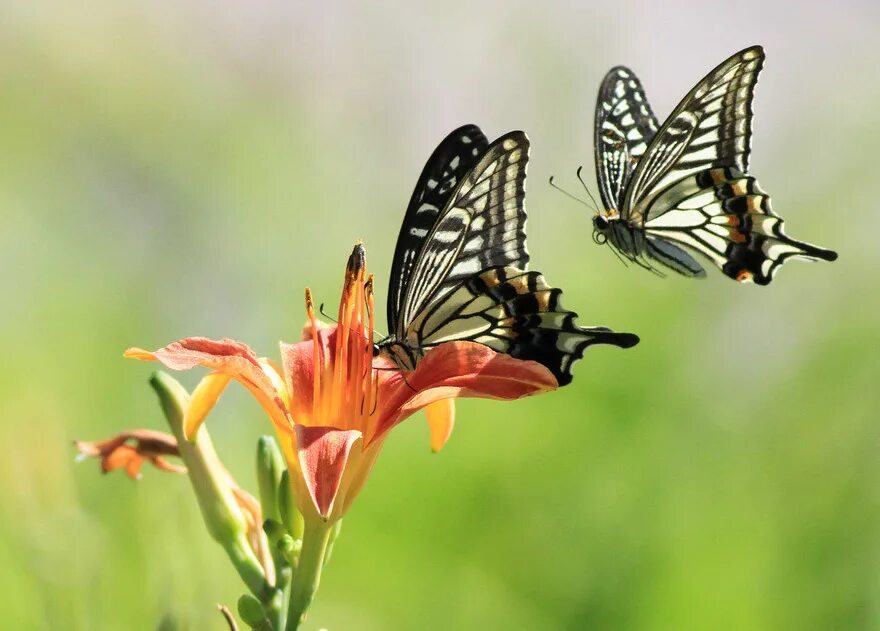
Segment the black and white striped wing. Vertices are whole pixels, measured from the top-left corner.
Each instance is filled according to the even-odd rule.
[[[418,180],[408,205],[398,238],[392,262],[387,307],[388,326],[390,331],[397,331],[398,319],[406,288],[418,257],[431,230],[434,226],[440,213],[446,206],[462,179],[476,164],[488,146],[488,141],[477,125],[465,125],[451,132],[438,146],[428,160]]]
[[[761,285],[769,284],[777,270],[788,258],[795,257],[833,261],[838,257],[835,252],[790,238],[784,232],[782,219],[771,210],[770,198],[759,186],[757,180],[734,167],[708,169],[681,179],[657,194],[647,210],[650,218],[645,224],[646,251],[654,259],[683,274],[693,276],[702,275],[702,269],[677,243],[698,252],[709,258],[725,275],[739,281],[751,281]]]
[[[641,84],[633,71],[623,66],[619,66],[610,70],[601,83],[596,105],[594,134],[595,164],[601,198],[606,209],[618,209],[622,207],[625,189],[635,167],[658,130],[659,124],[650,107]]]
[[[499,138],[486,150],[479,161],[464,178],[439,214],[427,235],[405,283],[396,328],[392,330],[399,339],[411,339],[409,334],[416,319],[469,277],[487,268],[510,265],[526,269],[529,259],[526,243],[525,181],[529,147],[528,137],[522,131],[515,131]],[[416,348],[422,347],[421,340],[412,340]]]
[[[594,344],[610,344],[625,348],[633,346],[640,340],[635,334],[618,333],[604,327],[581,327],[575,324],[576,314],[561,307],[561,289],[549,287],[541,273],[525,271],[514,266],[499,266],[486,269],[457,284],[453,289],[420,313],[411,325],[411,333],[424,350],[445,342],[465,340],[480,343],[519,359],[537,361],[549,369],[561,386],[570,383],[572,365],[583,356],[585,349]]]
[[[653,139],[635,169],[626,191],[623,204],[619,209],[624,220],[647,221],[652,217],[645,208],[656,194],[670,184],[699,172],[714,168],[732,167],[744,173],[748,171],[754,87],[764,61],[764,52],[760,46],[753,46],[737,53],[720,64],[695,86],[676,108]]]

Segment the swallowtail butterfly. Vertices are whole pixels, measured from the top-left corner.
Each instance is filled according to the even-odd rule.
[[[431,155],[414,190],[401,227],[392,264],[387,307],[389,334],[373,351],[391,358],[402,369],[411,370],[428,349],[446,341],[470,340],[520,359],[539,361],[555,375],[561,386],[571,382],[571,366],[591,344],[611,344],[625,348],[635,345],[639,337],[628,333],[617,333],[605,327],[580,327],[575,324],[576,314],[561,307],[561,290],[550,287],[540,273],[528,270],[529,256],[526,246],[525,182],[530,140],[522,131],[511,132],[490,143],[478,127],[469,124],[450,133]]]
[[[660,127],[635,73],[624,66],[615,67],[605,76],[599,91],[595,119],[595,163],[604,210],[594,217],[594,242],[610,244],[622,257],[653,271],[652,260],[688,277],[705,277],[705,271],[687,251],[701,253],[732,279],[768,285],[779,267],[790,257],[834,261],[837,253],[790,238],[783,231],[783,220],[771,210],[769,196],[748,173],[754,87],[765,58],[762,47],[754,46],[740,51],[716,67],[690,91]]]

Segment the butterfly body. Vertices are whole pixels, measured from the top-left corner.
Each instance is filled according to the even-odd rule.
[[[761,46],[749,47],[724,61],[694,87],[661,127],[651,110],[639,81],[632,71],[622,66],[612,69],[602,82],[597,103],[595,133],[596,167],[604,209],[593,218],[594,242],[610,244],[624,259],[657,272],[654,262],[689,277],[706,276],[703,268],[690,253],[704,255],[726,275],[736,280],[768,284],[780,266],[789,258],[836,260],[837,253],[790,238],[784,233],[782,219],[772,211],[769,197],[748,172],[754,87],[765,57]]]
[[[428,350],[442,343],[460,341],[480,343],[517,358],[538,361],[551,370],[561,385],[571,381],[570,367],[590,344],[605,343],[628,347],[638,343],[636,335],[614,332],[604,327],[579,327],[574,321],[576,314],[561,307],[560,290],[549,286],[540,273],[528,270],[529,256],[526,245],[525,177],[530,142],[523,132],[510,132],[490,144],[478,127],[469,124],[450,133],[430,157],[415,188],[400,231],[393,261],[388,303],[389,334],[373,351],[404,370],[412,370]]]

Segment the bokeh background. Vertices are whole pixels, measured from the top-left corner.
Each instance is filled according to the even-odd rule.
[[[429,453],[425,421],[418,415],[395,431],[345,526],[309,621],[310,629],[880,629],[880,434],[877,150],[880,139],[880,10],[876,2],[805,3],[766,1],[728,3],[566,2],[322,3],[186,1],[59,3],[12,1],[0,7],[0,348],[0,616],[9,629],[224,629],[214,603],[234,604],[242,588],[219,547],[207,538],[187,480],[148,469],[138,484],[121,475],[101,476],[95,462],[74,464],[72,438],[99,439],[129,426],[164,427],[147,379],[153,367],[121,359],[128,345],[156,347],[185,335],[233,336],[272,356],[279,340],[295,338],[303,321],[302,289],[309,284],[322,301],[336,303],[345,259],[355,239],[364,239],[382,298],[401,215],[425,159],[449,129],[475,121],[492,137],[520,127],[533,138],[528,204],[532,264],[561,288],[583,322],[638,332],[644,341],[632,351],[596,347],[577,368],[574,385],[551,395],[512,403],[462,401],[455,435],[441,455]],[[731,53],[755,42],[765,45],[769,59],[757,91],[753,167],[794,236],[839,250],[836,264],[789,262],[771,287],[739,286],[714,272],[701,282],[626,269],[590,239],[590,212],[548,187],[549,174],[576,192],[575,167],[592,164],[592,115],[598,82],[610,66],[625,63],[639,72],[657,114],[664,117],[699,77]],[[270,427],[250,396],[233,387],[208,425],[224,459],[242,484],[254,488],[253,445]]]

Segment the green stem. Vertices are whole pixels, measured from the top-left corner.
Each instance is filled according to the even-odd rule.
[[[306,523],[303,535],[303,542],[297,568],[293,579],[286,631],[297,631],[304,620],[309,607],[318,588],[325,555],[332,530],[332,526],[322,522],[316,523]]]
[[[206,429],[202,426],[193,441],[187,441],[183,434],[183,419],[189,403],[189,395],[180,383],[167,374],[159,371],[152,375],[150,383],[157,394],[167,421],[177,439],[179,454],[185,465],[209,533],[224,549],[244,582],[252,593],[263,601],[268,600],[274,590],[266,581],[265,573],[249,542],[247,534],[247,523],[231,491],[227,473],[214,449]]]

